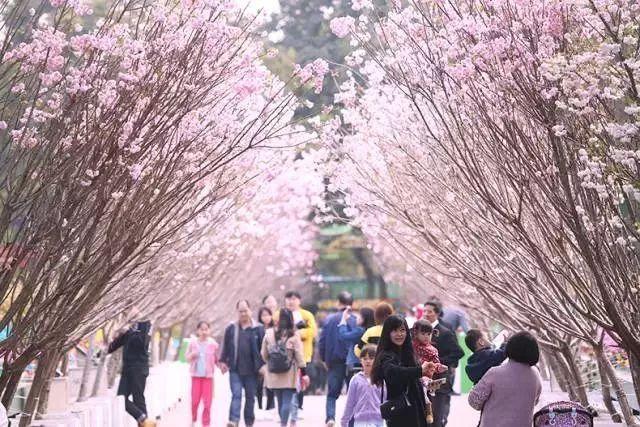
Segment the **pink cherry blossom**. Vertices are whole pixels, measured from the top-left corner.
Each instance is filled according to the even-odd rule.
[[[349,15],[344,17],[339,17],[333,18],[330,22],[330,28],[333,33],[339,38],[343,38],[350,34],[353,31],[355,19]]]

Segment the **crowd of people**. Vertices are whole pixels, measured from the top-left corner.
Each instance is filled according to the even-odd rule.
[[[254,319],[250,302],[242,299],[236,303],[237,318],[225,328],[221,346],[211,338],[211,326],[203,320],[197,324],[196,335],[188,344],[185,356],[189,363],[192,380],[192,415],[195,426],[202,405],[201,423],[205,427],[210,425],[214,373],[216,368],[229,375],[231,398],[227,427],[237,427],[242,419],[247,427],[255,424],[255,406],[269,410],[277,408],[277,416],[281,427],[296,427],[304,402],[304,394],[311,382],[309,371],[315,353],[324,368],[327,380],[325,416],[325,427],[443,427],[447,425],[457,366],[464,353],[458,342],[456,331],[466,331],[465,344],[472,353],[465,367],[467,375],[475,385],[468,397],[469,405],[481,412],[480,427],[522,427],[531,425],[534,407],[541,393],[541,382],[537,368],[539,350],[535,337],[527,332],[515,333],[499,348],[494,347],[483,331],[468,328],[466,317],[459,312],[444,310],[439,300],[432,298],[420,307],[414,320],[395,313],[392,304],[380,302],[374,308],[364,307],[355,310],[352,296],[345,291],[338,295],[335,313],[326,316],[319,334],[314,314],[302,308],[302,296],[297,291],[288,291],[281,306],[272,294],[264,297]],[[108,351],[124,346],[124,363],[119,393],[125,395],[127,411],[143,426],[153,425],[147,418],[144,397],[144,382],[148,374],[147,335],[148,323],[139,322],[131,329],[114,340]],[[346,388],[345,410],[337,420],[336,403]]]

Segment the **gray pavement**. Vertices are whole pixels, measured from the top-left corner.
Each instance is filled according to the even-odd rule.
[[[324,427],[324,416],[325,400],[324,396],[305,396],[304,411],[301,411],[302,419],[298,421],[298,427]],[[478,413],[469,407],[466,403],[466,396],[453,396],[452,411],[449,427],[469,427],[476,426],[478,421]],[[191,426],[188,402],[183,402],[164,415],[158,427],[183,427]],[[226,427],[229,397],[228,391],[216,388],[216,399],[212,413],[213,422],[212,427]],[[263,411],[257,410],[255,427],[275,427],[280,426],[274,411]],[[338,399],[338,416],[342,413],[345,397]],[[244,426],[244,422],[239,425]]]
[[[226,427],[230,397],[229,385],[227,376],[217,376],[215,384],[215,397],[212,412],[213,427]],[[478,420],[478,413],[468,406],[465,395],[453,397],[449,427],[476,427]],[[301,413],[303,418],[298,422],[298,427],[324,427],[324,416],[325,400],[324,396],[306,396],[304,409]],[[159,423],[159,427],[187,427],[192,425],[190,419],[190,405],[187,398],[173,407],[165,413]],[[275,411],[264,411],[256,410],[257,419],[254,427],[275,427],[280,426]],[[562,400],[563,397],[561,393],[546,391],[541,398],[540,406],[553,401]],[[619,427],[623,424],[614,424],[602,419],[596,423],[596,427]],[[344,396],[338,400],[338,417],[340,416],[345,400]],[[239,425],[244,427],[244,422]]]

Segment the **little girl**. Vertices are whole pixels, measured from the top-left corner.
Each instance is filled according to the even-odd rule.
[[[415,322],[412,329],[412,343],[416,357],[418,358],[421,364],[426,362],[433,365],[433,369],[428,378],[432,378],[434,373],[441,373],[446,371],[447,367],[441,364],[439,358],[438,351],[432,344],[431,339],[434,332],[432,325],[427,321],[422,319]]]
[[[362,371],[354,375],[349,384],[347,399],[345,409],[341,421],[341,427],[348,427],[351,420],[354,421],[353,427],[383,427],[384,423],[380,413],[381,397],[381,389],[371,383],[370,377],[376,353],[376,347],[373,345],[367,345],[361,350],[360,357],[360,361],[362,365]]]
[[[195,427],[198,417],[198,410],[201,399],[203,402],[202,427],[209,427],[211,424],[211,416],[210,416],[213,393],[213,378],[215,369],[218,359],[218,343],[210,337],[210,326],[206,321],[200,321],[197,326],[197,339],[191,339],[185,356],[190,363],[190,371],[192,378],[192,420]]]
[[[440,363],[438,351],[431,343],[432,334],[434,333],[433,326],[427,321],[422,319],[415,322],[412,329],[412,343],[416,357],[418,358],[421,364],[426,362],[431,368],[426,376],[422,380],[426,401],[426,415],[428,424],[433,424],[433,411],[430,394],[435,390],[434,385],[430,381],[434,374],[446,372],[448,367]]]

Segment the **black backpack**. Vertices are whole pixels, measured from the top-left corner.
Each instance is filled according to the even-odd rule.
[[[286,373],[291,369],[293,361],[289,355],[289,351],[287,350],[286,345],[288,338],[283,341],[276,342],[276,343],[268,347],[268,364],[267,362],[268,371],[272,373]]]

